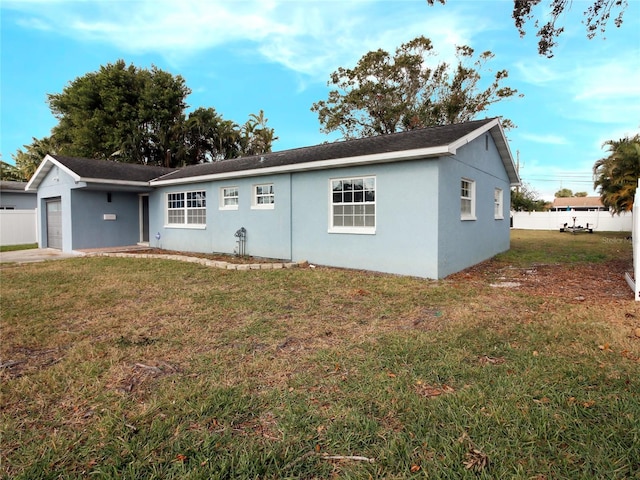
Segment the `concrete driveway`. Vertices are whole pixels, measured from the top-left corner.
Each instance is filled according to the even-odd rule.
[[[35,249],[23,250],[4,252],[0,252],[0,263],[27,263],[40,262],[48,260],[55,260],[68,258],[72,258],[82,255],[80,254],[68,254],[56,249],[46,248],[42,249]]]

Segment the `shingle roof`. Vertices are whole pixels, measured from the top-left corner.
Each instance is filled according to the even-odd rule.
[[[153,186],[176,183],[186,183],[209,180],[213,176],[240,176],[309,169],[325,168],[338,162],[342,165],[375,162],[383,162],[450,155],[458,148],[482,133],[489,131],[494,139],[512,185],[519,185],[519,179],[503,132],[496,117],[458,124],[432,127],[405,132],[331,143],[197,165],[176,169],[56,155],[47,155],[27,186],[28,191],[35,191],[50,169],[56,164],[65,169],[78,181],[135,186]]]
[[[554,198],[553,208],[572,207],[576,208],[581,207],[590,207],[595,208],[604,206],[602,202],[600,197],[594,196],[587,196],[585,197],[558,197]]]
[[[14,181],[8,181],[0,181],[0,190],[5,191],[18,192],[22,192],[26,193],[25,188],[27,184],[26,182]]]
[[[100,160],[54,155],[50,156],[81,177],[87,179],[96,179],[147,182],[173,171],[173,169],[169,168],[117,162],[105,160]]]
[[[246,157],[190,166],[175,171],[165,176],[161,180],[173,180],[248,170],[299,164],[324,160],[339,159],[370,155],[446,146],[467,135],[482,126],[496,119],[490,118],[485,120],[472,121],[460,124],[431,127],[404,132],[324,144]]]

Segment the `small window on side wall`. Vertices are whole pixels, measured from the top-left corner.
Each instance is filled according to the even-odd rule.
[[[475,181],[465,178],[461,178],[461,220],[476,220],[475,211]]]
[[[504,219],[503,208],[503,190],[499,188],[495,188],[494,193],[494,219]]]
[[[239,196],[238,187],[234,186],[232,187],[222,187],[220,190],[220,210],[237,210],[239,203]]]
[[[275,203],[275,193],[273,184],[261,184],[259,185],[254,185],[253,188],[252,205],[251,209],[274,209]]]

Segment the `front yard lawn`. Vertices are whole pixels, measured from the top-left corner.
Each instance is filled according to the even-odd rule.
[[[513,231],[511,251],[440,282],[324,267],[277,270],[229,271],[166,260],[95,257],[2,267],[2,339],[0,351],[2,430],[1,473],[6,478],[250,479],[263,478],[496,478],[545,479],[640,478],[640,310],[621,273],[631,268],[631,244],[620,234],[571,235],[562,233]]]

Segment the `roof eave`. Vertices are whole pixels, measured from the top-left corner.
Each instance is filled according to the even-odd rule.
[[[90,178],[80,177],[76,182],[84,182],[88,184],[96,184],[113,185],[122,186],[145,187],[149,187],[151,182],[147,181],[138,181],[120,180],[116,180],[96,178]]]
[[[331,159],[278,166],[209,174],[173,179],[169,178],[152,180],[150,186],[161,186],[230,179],[259,176],[271,174],[300,172],[326,169],[330,168],[355,166],[382,163],[387,163],[424,158],[431,158],[450,155],[448,145],[396,152],[390,152],[352,157]]]
[[[44,158],[31,178],[25,187],[25,191],[30,192],[36,192],[40,184],[52,168],[54,166],[56,166],[73,178],[76,182],[80,181],[80,176],[48,154]]]

